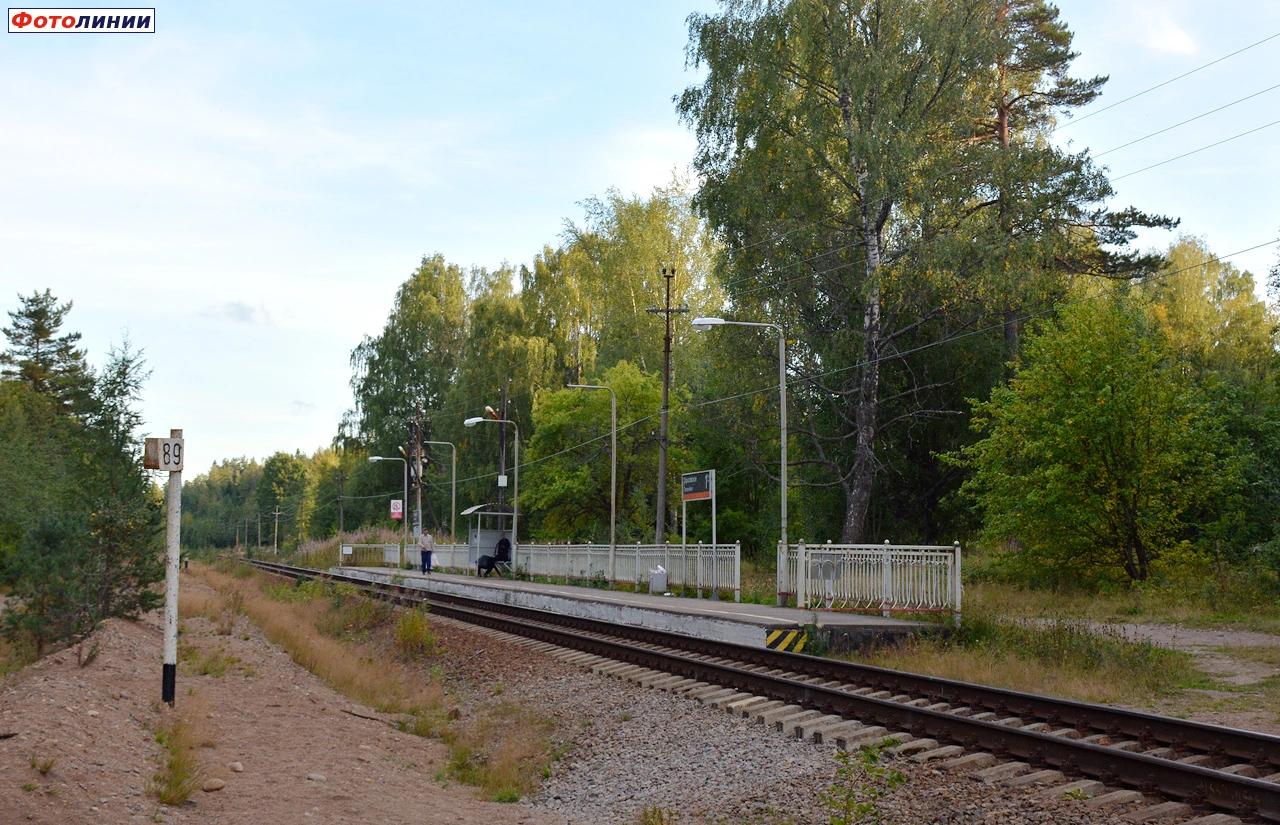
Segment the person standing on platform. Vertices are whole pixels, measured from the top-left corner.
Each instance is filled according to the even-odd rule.
[[[421,564],[421,569],[424,574],[430,574],[432,569],[432,558],[434,550],[434,540],[432,535],[428,532],[424,534],[420,550]]]

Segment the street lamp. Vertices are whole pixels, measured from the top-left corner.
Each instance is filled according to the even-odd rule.
[[[452,442],[440,441],[424,441],[423,444],[433,445],[450,446],[452,451],[452,455],[451,498],[451,546],[456,543],[456,478],[457,448]]]
[[[738,321],[715,317],[698,317],[691,320],[693,328],[698,331],[706,331],[719,326],[738,326],[774,329],[778,335],[781,444],[780,451],[780,500],[780,528],[783,551],[785,553],[788,546],[787,494],[788,490],[787,469],[787,442],[788,438],[787,425],[786,362],[785,335],[780,325],[769,323]]]
[[[400,558],[400,566],[403,567],[404,561],[404,549],[407,544],[407,523],[406,514],[407,508],[408,470],[408,463],[405,458],[396,456],[370,456],[367,461],[371,462],[392,461],[400,461],[404,466],[404,491],[403,495],[401,516],[402,526],[402,540]]]
[[[509,424],[513,427],[515,435],[514,464],[513,519],[511,540],[512,546],[512,569],[518,571],[518,505],[519,483],[519,436],[518,427],[514,421],[498,418],[487,418],[478,416],[469,418],[464,421],[464,426],[471,428],[482,422],[502,424]]]
[[[611,388],[598,385],[568,384],[568,388],[577,388],[593,390],[605,390],[610,393],[611,401],[611,477],[609,573],[611,582],[616,580],[616,480],[617,458],[617,407],[616,394]]]

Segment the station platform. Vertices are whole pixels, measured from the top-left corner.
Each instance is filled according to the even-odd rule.
[[[330,571],[379,583],[395,583],[428,591],[687,635],[701,638],[793,652],[820,649],[835,651],[855,650],[898,641],[912,635],[941,632],[941,625],[926,622],[849,613],[668,596],[443,573],[426,574],[393,568],[344,566]]]

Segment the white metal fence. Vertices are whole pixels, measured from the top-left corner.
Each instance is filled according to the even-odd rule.
[[[611,556],[609,544],[521,544],[515,548],[515,561],[521,574],[550,578],[609,581],[631,583],[642,589],[648,584],[650,571],[660,566],[667,570],[668,586],[706,591],[732,592],[736,601],[741,601],[741,544],[672,544],[660,545],[618,544]],[[400,549],[398,544],[380,545],[341,545],[338,564],[350,566],[399,566]],[[433,567],[475,573],[476,553],[468,544],[436,544],[432,560]],[[404,563],[416,569],[420,567],[420,550],[415,544],[405,548]]]
[[[807,544],[802,542],[784,548],[778,544],[777,590],[780,603],[793,596],[798,607],[856,610],[878,610],[887,616],[892,611],[925,612],[952,612],[958,621],[962,603],[961,550],[959,543],[949,546],[903,545],[877,545]]]
[[[610,578],[609,545],[521,545],[519,549],[521,555],[520,566],[524,567],[527,552],[532,572],[536,575],[565,575],[635,583],[640,588],[649,581],[650,571],[661,567],[667,571],[668,586],[695,589],[700,597],[703,591],[733,591],[735,601],[741,601],[741,547],[737,544],[618,544],[613,561],[614,574]],[[590,548],[589,553],[584,556],[576,548]],[[563,565],[578,561],[577,567],[570,569]]]

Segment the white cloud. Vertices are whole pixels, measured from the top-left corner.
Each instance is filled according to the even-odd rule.
[[[266,324],[271,322],[270,316],[265,306],[253,306],[241,301],[230,301],[217,306],[207,308],[203,314],[208,318],[223,319],[244,324]]]
[[[1193,55],[1199,50],[1198,45],[1192,35],[1174,19],[1167,4],[1142,4],[1134,7],[1134,21],[1142,45],[1149,50],[1158,54],[1181,55]]]
[[[665,128],[622,128],[604,141],[592,166],[598,175],[625,194],[647,195],[654,187],[671,184],[673,172],[682,177],[690,175],[690,165],[696,149],[696,139],[689,130],[679,127]]]

